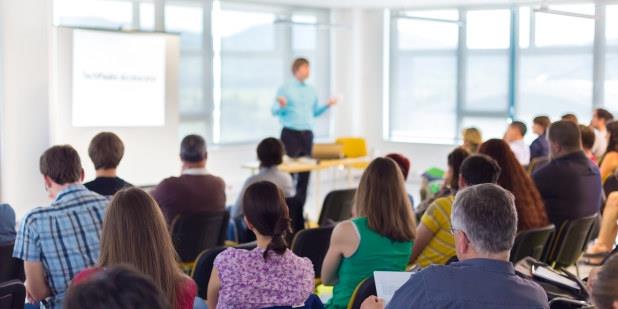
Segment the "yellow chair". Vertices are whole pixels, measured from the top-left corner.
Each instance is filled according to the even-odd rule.
[[[336,139],[336,143],[342,145],[343,154],[345,158],[360,158],[367,157],[368,155],[367,147],[365,139],[360,137],[342,137]],[[359,162],[348,164],[346,164],[346,167],[356,169],[365,170],[369,164],[368,160],[364,162]]]
[[[342,145],[342,150],[344,157],[349,158],[355,158],[364,157],[368,155],[365,138],[355,137],[342,137],[336,139],[336,144]]]

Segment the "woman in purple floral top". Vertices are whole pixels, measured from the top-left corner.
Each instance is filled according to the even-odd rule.
[[[222,308],[240,308],[244,309],[273,307],[278,306],[296,306],[303,305],[314,289],[314,276],[313,265],[309,259],[296,256],[288,249],[284,239],[286,233],[290,231],[290,220],[288,210],[283,195],[276,185],[270,182],[258,182],[248,187],[243,198],[243,209],[248,227],[255,233],[257,241],[257,248],[251,251],[229,248],[217,256],[209,283],[208,288],[207,300],[209,309]]]

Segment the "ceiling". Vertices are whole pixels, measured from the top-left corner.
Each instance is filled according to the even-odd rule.
[[[575,2],[581,2],[583,1],[559,0],[551,0],[547,1],[539,0],[252,0],[253,2],[307,6],[335,8],[405,8],[459,6],[496,5],[500,5],[517,3],[520,4],[524,3],[539,4],[542,2],[554,3]]]

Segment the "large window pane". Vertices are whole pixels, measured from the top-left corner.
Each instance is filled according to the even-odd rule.
[[[618,5],[610,5],[606,7],[606,29],[607,45],[611,45],[613,46],[618,45]]]
[[[508,104],[508,78],[509,64],[507,54],[471,54],[468,55],[467,73],[466,102],[465,106],[466,110],[483,111],[504,111],[506,116]]]
[[[202,7],[196,6],[186,6],[166,5],[165,10],[165,27],[167,31],[176,32],[180,32],[181,36],[181,40],[182,50],[201,50],[203,47],[203,11]]]
[[[181,59],[180,68],[180,104],[179,109],[182,114],[193,113],[204,113],[206,110],[206,103],[204,99],[204,94],[203,90],[204,84],[204,67],[201,55],[183,55]]]
[[[583,120],[590,118],[592,106],[592,56],[588,54],[560,55],[528,54],[522,56],[521,62],[520,95],[517,110],[519,119],[529,119],[542,113],[556,119],[565,113],[573,113]]]
[[[250,12],[230,10],[221,10],[220,17],[216,19],[218,23],[217,28],[222,39],[222,51],[273,51],[275,48],[275,31],[274,22],[276,17],[273,13]]]
[[[554,14],[550,14],[537,12],[535,15],[535,42],[538,47],[548,46],[571,45],[591,45],[594,38],[594,19],[566,16]],[[594,14],[594,4],[583,4],[581,5],[561,5],[551,6],[550,8],[555,10],[585,14]]]
[[[120,29],[124,27],[128,27],[132,25],[132,3],[127,1],[84,0],[54,0],[53,11],[55,25],[112,29]]]
[[[486,140],[494,138],[502,138],[505,131],[508,123],[506,118],[475,117],[465,116],[462,120],[462,128],[474,127],[480,130],[482,135],[483,140]]]
[[[427,49],[456,49],[458,42],[458,26],[456,23],[442,22],[415,19],[399,18],[396,22],[396,28],[398,40],[397,46],[402,50]],[[458,14],[456,10],[417,12],[406,14],[417,17],[450,20],[454,21],[458,20]]]
[[[471,49],[507,49],[510,45],[510,16],[511,14],[509,10],[481,10],[477,11],[471,11],[467,12],[466,26],[467,33],[466,37],[467,41],[467,47]]]
[[[293,49],[302,51],[309,50],[316,50],[317,34],[317,26],[315,25],[317,22],[317,17],[309,15],[294,15],[291,20],[295,23],[292,28],[292,33]]]
[[[155,28],[155,9],[153,3],[139,3],[139,24],[140,30],[144,30],[153,31]]]
[[[285,81],[280,68],[284,65],[280,57],[271,57],[257,60],[231,56],[222,58],[221,129],[221,142],[226,143],[241,142],[258,139],[267,136],[277,136],[279,129],[278,121],[270,114],[270,109],[274,101],[275,90]]]
[[[396,86],[390,112],[391,118],[391,138],[402,140],[425,140],[431,142],[449,142],[453,140],[456,128],[456,56],[445,55],[447,56],[435,56],[399,57],[397,65],[393,68],[395,72]],[[438,118],[440,123],[436,124]]]
[[[605,106],[613,112],[618,114],[618,52],[611,52],[606,54],[606,70],[605,93]]]

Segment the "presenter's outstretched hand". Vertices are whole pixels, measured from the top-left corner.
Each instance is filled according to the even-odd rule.
[[[287,99],[285,97],[281,96],[280,96],[276,98],[278,99],[277,100],[281,108],[285,107],[287,104]]]
[[[375,296],[370,296],[362,303],[360,308],[363,309],[381,309],[385,308],[385,304],[384,300],[379,298]]]
[[[331,107],[337,104],[338,103],[338,99],[335,97],[331,97],[327,102],[328,106]]]

